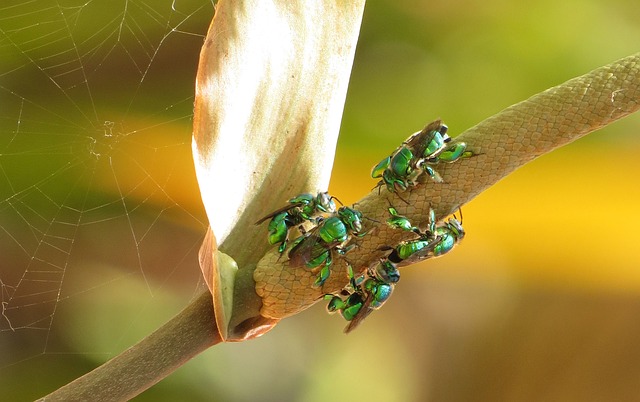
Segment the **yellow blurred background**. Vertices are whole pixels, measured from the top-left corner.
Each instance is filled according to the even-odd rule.
[[[0,331],[0,400],[29,400],[44,395],[121,352],[181,310],[202,288],[196,257],[206,224],[190,157],[190,119],[197,54],[212,13],[211,3],[195,2],[129,2],[129,7],[94,1],[81,6],[60,1],[0,7],[9,16],[0,21],[0,230],[0,280],[4,317]],[[640,335],[640,267],[639,236],[640,117],[634,115],[528,164],[463,207],[466,236],[461,245],[443,258],[402,269],[402,279],[389,302],[348,336],[342,335],[343,319],[325,314],[323,303],[282,322],[263,338],[240,344],[217,345],[134,400],[273,401],[367,400],[372,401],[632,401],[640,399],[640,354],[635,344]],[[442,117],[454,136],[502,109],[551,86],[638,51],[640,28],[636,1],[616,0],[506,2],[378,0],[367,3],[329,191],[346,203],[354,202],[375,187],[369,168],[427,122]],[[51,36],[28,28],[42,23]]]

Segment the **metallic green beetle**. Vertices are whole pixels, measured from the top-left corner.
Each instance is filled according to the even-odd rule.
[[[440,256],[450,251],[464,238],[465,234],[464,230],[460,222],[454,218],[450,218],[445,224],[436,228],[435,235],[439,240],[438,242],[431,251],[425,254],[421,253],[417,256],[421,259]]]
[[[303,266],[309,269],[320,269],[318,277],[314,283],[316,287],[322,286],[329,276],[334,250],[341,255],[345,254],[355,246],[348,244],[353,235],[359,237],[364,235],[362,231],[362,213],[356,210],[348,207],[340,207],[337,212],[328,218],[319,220],[318,225],[310,231],[302,235],[295,240],[288,254],[291,266]]]
[[[348,266],[349,283],[338,295],[328,294],[323,297],[329,301],[327,308],[329,313],[340,312],[344,319],[350,322],[345,329],[346,334],[354,329],[374,310],[378,309],[388,300],[400,278],[400,273],[396,264],[400,263],[415,262],[428,258],[440,256],[451,250],[464,236],[464,230],[458,219],[450,218],[444,225],[436,226],[435,212],[430,208],[429,215],[429,229],[424,232],[412,224],[408,218],[399,214],[394,207],[388,207],[391,217],[386,221],[390,227],[416,233],[418,238],[402,242],[395,247],[381,248],[393,250],[386,258],[382,258],[374,268],[369,268],[366,273],[356,278],[353,273],[352,267]]]
[[[400,280],[400,273],[395,265],[386,259],[381,259],[374,269],[370,269],[363,275],[355,278],[351,266],[348,267],[348,272],[350,279],[350,285],[341,291],[341,295],[325,295],[325,300],[329,300],[327,307],[328,313],[333,313],[339,311],[345,320],[349,321],[348,325],[345,329],[345,333],[349,333],[359,325],[373,310],[377,310],[388,300],[392,293],[395,285]]]
[[[391,227],[395,229],[401,229],[407,231],[411,231],[415,232],[419,234],[420,232],[419,228],[413,226],[409,219],[404,216],[400,215],[394,207],[389,207],[388,210],[391,215],[391,217],[387,220],[387,224]]]
[[[470,157],[475,154],[471,151],[466,151],[467,144],[463,142],[455,142],[451,143],[452,139],[447,135],[448,127],[439,120],[429,124],[420,132],[413,135],[406,140],[404,144],[412,149],[413,153],[426,162],[431,164],[435,164],[439,162],[455,162],[457,159]]]
[[[412,226],[407,218],[397,214],[392,214],[387,223],[398,222],[403,218],[407,221],[402,223],[402,225],[395,223],[394,227],[400,228],[404,230],[410,230],[419,235],[418,238],[401,242],[393,248],[387,259],[393,263],[408,262],[417,262],[429,258],[440,256],[450,251],[458,243],[464,238],[465,232],[460,222],[454,216],[438,227],[435,223],[435,212],[430,208],[429,217],[429,229],[424,232],[417,230]],[[413,229],[405,229],[410,226]]]
[[[373,178],[382,178],[378,185],[385,184],[390,192],[405,191],[408,187],[416,184],[415,180],[425,171],[436,181],[442,181],[438,174],[429,166],[422,163],[426,159],[436,157],[438,153],[444,149],[445,145],[450,139],[446,133],[448,127],[439,120],[429,124],[422,130],[412,135],[388,157],[384,159],[372,168],[371,174]]]
[[[441,161],[450,163],[455,161],[461,158],[467,158],[475,155],[472,151],[466,151],[467,145],[465,142],[457,142],[452,144],[441,152],[433,161],[427,161],[430,163],[436,163]]]
[[[439,153],[443,151],[447,143],[451,142],[451,138],[447,135],[448,127],[441,120],[437,120],[430,123],[422,130],[412,135],[404,141],[403,145],[409,147],[417,158],[435,158]]]
[[[417,184],[417,179],[425,172],[434,182],[443,182],[442,177],[431,165],[441,162],[454,162],[461,158],[473,156],[473,152],[466,150],[467,144],[462,142],[446,145],[452,140],[447,134],[448,127],[439,120],[429,124],[422,130],[407,138],[399,148],[372,168],[371,174],[372,178],[383,178],[377,185],[379,187],[385,184],[389,192],[401,192]]]
[[[281,255],[287,247],[289,232],[292,227],[298,226],[306,221],[315,222],[319,216],[324,213],[334,213],[336,210],[336,206],[333,200],[337,198],[331,196],[326,192],[319,192],[317,196],[307,193],[301,194],[289,200],[290,204],[271,213],[257,221],[256,225],[260,224],[266,220],[272,218],[268,226],[268,240],[270,244],[280,243],[278,250]]]

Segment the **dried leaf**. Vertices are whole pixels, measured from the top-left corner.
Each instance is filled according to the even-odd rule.
[[[199,255],[200,264],[206,284],[213,296],[213,303],[217,329],[222,339],[228,338],[228,324],[232,314],[234,282],[238,267],[235,261],[229,256],[217,250],[217,243],[213,232],[209,229],[206,235],[200,250]]]
[[[212,230],[225,253],[233,257],[240,267],[236,284],[233,315],[236,327],[259,316],[260,300],[255,293],[251,272],[259,258],[267,251],[266,228],[259,230],[253,225],[257,220],[299,193],[326,190],[330,176],[344,102],[365,1],[326,1],[248,0],[220,2],[202,50],[196,85],[196,98],[194,116],[193,155],[201,192]],[[201,267],[212,279],[221,277],[213,267]],[[202,262],[209,263],[214,260],[200,257]],[[213,280],[214,293],[219,290]]]

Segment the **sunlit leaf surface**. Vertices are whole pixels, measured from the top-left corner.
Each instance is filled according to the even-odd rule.
[[[196,86],[193,151],[200,188],[213,233],[225,252],[237,261],[242,271],[264,253],[268,246],[261,232],[246,229],[267,213],[279,207],[288,199],[301,192],[325,191],[328,185],[344,103],[365,1],[312,2],[266,1],[220,2],[202,50]],[[238,287],[247,287],[236,291],[237,299],[254,298],[250,276],[248,281],[237,281]],[[218,288],[219,272],[202,267],[213,276],[209,282],[215,295]],[[243,319],[258,315],[254,307],[251,312],[237,310],[233,313]],[[235,304],[245,310],[249,304],[242,300]],[[216,249],[205,245],[204,252]],[[235,236],[228,237],[235,228]]]

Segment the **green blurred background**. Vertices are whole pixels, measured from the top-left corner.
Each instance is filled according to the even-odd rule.
[[[4,2],[0,7],[0,290],[0,400],[30,400],[46,394],[121,352],[181,310],[203,287],[196,256],[206,225],[190,158],[191,113],[197,56],[213,12],[211,3],[193,1],[124,2],[62,1]],[[197,357],[135,400],[297,401],[342,400],[399,401],[541,401],[630,401],[639,399],[640,353],[635,343],[640,336],[640,255],[638,251],[640,116],[632,116],[523,167],[464,207],[465,241],[446,257],[404,269],[393,298],[350,336],[342,335],[343,319],[325,314],[323,303],[283,322],[262,338],[240,344],[219,345]],[[367,4],[346,104],[330,190],[346,203],[354,202],[375,186],[368,169],[411,133],[439,116],[455,135],[508,106],[556,84],[639,50],[639,11],[636,0],[540,1],[378,1]]]

